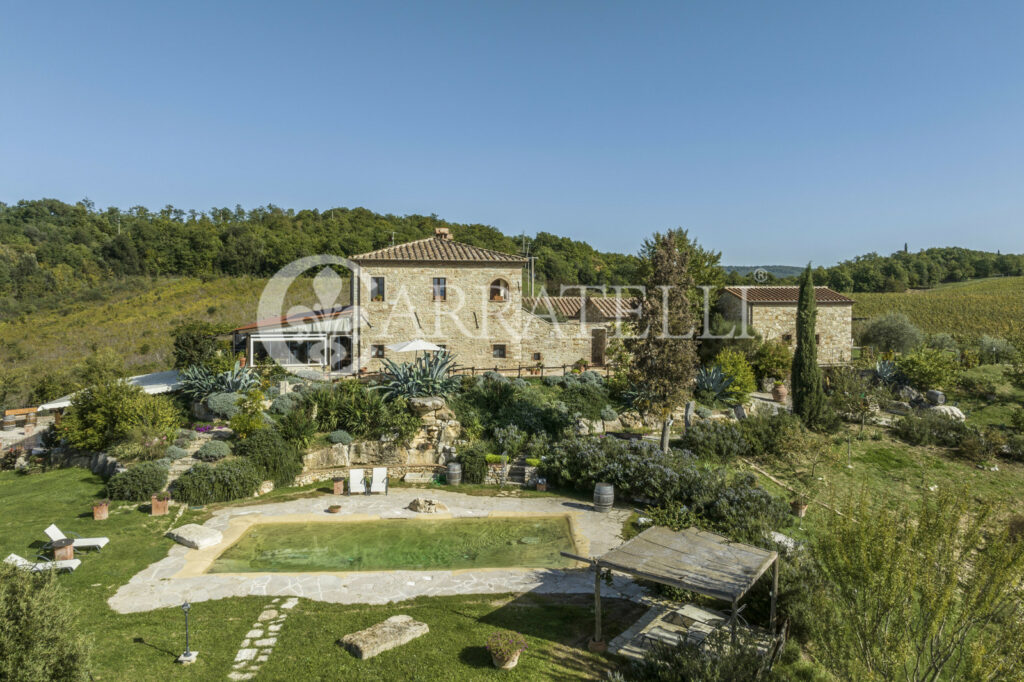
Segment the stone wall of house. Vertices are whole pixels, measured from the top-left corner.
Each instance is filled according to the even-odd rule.
[[[824,365],[849,363],[852,356],[852,305],[825,305],[819,304],[817,310],[816,331],[818,338],[818,362]],[[767,339],[783,339],[795,350],[796,340],[796,304],[789,305],[752,305],[753,313],[752,326]]]
[[[522,268],[516,265],[478,264],[366,263],[363,267],[361,302],[370,325],[362,324],[360,366],[372,371],[380,369],[380,360],[371,357],[371,346],[389,344],[419,338],[444,346],[455,355],[460,365],[478,367],[513,367],[523,364],[520,343],[522,332]],[[384,276],[385,301],[371,301],[368,288],[371,277]],[[490,301],[490,285],[499,278],[506,283],[508,294],[505,301]],[[434,302],[432,282],[435,277],[446,278],[447,299]],[[411,361],[412,354],[394,355],[385,350],[385,356],[397,361]],[[494,345],[505,345],[505,358],[495,358]]]
[[[819,304],[817,308],[816,332],[819,338],[818,347],[819,363],[825,365],[849,363],[852,357],[852,306],[847,304]],[[796,304],[748,304],[748,326],[759,333],[765,340],[782,339],[795,351]],[[728,293],[723,293],[717,306],[727,320],[740,321],[743,303],[740,299]]]
[[[389,263],[363,265],[362,302],[369,325],[363,323],[359,366],[372,372],[380,369],[380,359],[371,357],[372,347],[420,338],[442,346],[455,355],[459,366],[482,369],[528,367],[541,362],[548,367],[571,365],[581,358],[592,362],[592,335],[595,328],[610,326],[605,322],[556,321],[531,314],[522,308],[522,272],[519,266],[476,264],[418,264]],[[385,301],[371,301],[368,290],[370,277],[385,277]],[[500,279],[507,283],[508,296],[505,301],[490,301],[491,283]],[[434,277],[446,278],[447,301],[434,301],[432,283]],[[385,350],[385,356],[397,362],[411,361],[414,354],[395,354]],[[504,358],[496,357],[495,345],[504,345]]]

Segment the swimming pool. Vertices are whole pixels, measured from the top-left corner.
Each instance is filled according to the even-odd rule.
[[[576,552],[569,517],[561,515],[486,518],[426,519],[395,519],[342,522],[257,523],[248,528],[239,539],[218,556],[209,567],[208,573],[294,572],[341,572],[399,570],[450,570],[509,567],[536,568],[564,568],[573,566],[575,562],[560,555],[561,551]]]

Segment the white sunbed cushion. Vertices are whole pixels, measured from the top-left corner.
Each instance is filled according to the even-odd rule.
[[[109,541],[109,539],[105,537],[99,537],[95,538],[77,538],[73,540],[73,547],[92,547],[101,548],[107,545]]]
[[[4,562],[10,564],[21,567],[30,567],[35,565],[33,563],[18,555],[11,553],[4,560]]]
[[[385,487],[387,475],[387,468],[373,468],[371,486],[371,492],[385,492]]]

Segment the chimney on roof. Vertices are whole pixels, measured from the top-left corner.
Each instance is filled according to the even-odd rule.
[[[445,240],[451,240],[450,230],[446,227],[439,227],[435,229],[435,238]]]

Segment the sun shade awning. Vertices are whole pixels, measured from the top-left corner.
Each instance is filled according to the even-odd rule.
[[[777,553],[740,543],[733,542],[722,536],[692,527],[679,532],[661,527],[652,527],[595,560],[599,566],[623,572],[718,599],[733,602],[741,598],[777,559]]]

